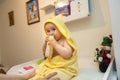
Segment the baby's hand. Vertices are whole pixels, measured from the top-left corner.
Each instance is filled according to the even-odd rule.
[[[50,35],[48,38],[48,43],[47,41],[48,45],[53,45],[57,42],[56,41],[53,35]]]
[[[54,39],[54,36],[52,35],[48,36],[50,35],[47,35],[45,41],[45,43],[49,42],[49,41]]]
[[[45,39],[45,43],[47,43],[49,40],[49,36],[47,35]]]

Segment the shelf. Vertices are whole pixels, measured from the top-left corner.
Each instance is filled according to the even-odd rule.
[[[51,8],[54,8],[54,1],[56,0],[45,0],[45,2],[44,0],[40,6],[41,10],[47,10]]]
[[[53,4],[49,4],[41,8],[41,10],[48,10],[50,8],[54,8],[54,5]]]

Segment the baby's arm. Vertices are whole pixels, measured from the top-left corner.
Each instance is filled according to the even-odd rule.
[[[46,49],[47,43],[44,42],[43,45],[42,50],[43,48],[43,55],[45,56]]]
[[[45,56],[46,49],[48,40],[48,36],[46,36],[45,40],[42,47],[43,55]]]
[[[64,40],[63,45],[60,45],[55,39],[54,41],[53,39],[52,44],[54,48],[57,52],[58,53],[63,57],[66,58],[70,58],[72,55],[73,50],[72,49],[70,45]]]

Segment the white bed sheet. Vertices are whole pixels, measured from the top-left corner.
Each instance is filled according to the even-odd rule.
[[[37,64],[36,64],[39,59],[36,59],[25,63],[24,63],[17,65],[14,66],[7,71],[7,74],[25,74],[31,72],[33,70],[35,70],[33,69],[37,67]],[[33,66],[34,68],[30,70],[24,71],[23,70],[23,66],[24,68],[26,66]],[[23,72],[21,73],[22,70]]]
[[[97,64],[92,61],[90,63],[90,59],[83,59],[79,58],[81,59],[77,61],[80,62],[79,65],[79,74],[71,80],[105,80],[104,77],[108,77],[103,75],[109,74],[109,71],[108,71],[105,73],[100,72],[98,66],[96,65]],[[37,66],[36,63],[36,61],[39,59],[34,59],[36,60],[32,60],[32,61],[17,65],[13,66],[12,68],[8,70],[7,74],[22,74],[18,71],[25,66],[30,66],[28,65]],[[23,73],[26,73],[31,72],[29,71],[25,72]]]

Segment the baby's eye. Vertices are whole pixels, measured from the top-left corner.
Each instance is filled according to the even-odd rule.
[[[51,30],[47,30],[48,34],[50,31]]]
[[[54,31],[57,29],[53,28],[51,29]]]

